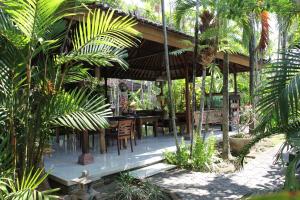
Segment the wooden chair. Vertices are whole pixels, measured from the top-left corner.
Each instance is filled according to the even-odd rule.
[[[132,141],[132,136],[133,132],[134,124],[132,119],[128,119],[124,120],[120,120],[118,123],[117,129],[115,130],[111,130],[109,134],[106,135],[106,138],[110,138],[114,140],[117,140],[118,155],[120,155],[120,151],[123,139],[124,140],[129,139],[131,148],[131,152],[133,152]]]

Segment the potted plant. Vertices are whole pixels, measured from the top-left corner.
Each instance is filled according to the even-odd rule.
[[[247,144],[249,144],[252,139],[252,137],[248,134],[243,133],[239,133],[237,134],[232,136],[231,135],[229,139],[230,147],[232,154],[237,155],[238,155]]]
[[[250,107],[252,106],[245,106],[242,110],[241,114],[240,115],[240,122],[238,125],[237,129],[238,133],[236,135],[230,136],[229,141],[231,150],[233,154],[238,155],[247,144],[249,144],[252,139],[251,135],[248,133],[246,133],[249,126],[252,121],[252,119],[255,119],[253,109]]]

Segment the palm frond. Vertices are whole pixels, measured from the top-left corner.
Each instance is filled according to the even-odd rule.
[[[1,196],[5,199],[17,200],[24,199],[58,199],[58,196],[52,194],[58,190],[56,189],[48,190],[44,191],[40,191],[38,190],[38,186],[47,178],[48,174],[44,174],[43,175],[44,171],[43,169],[39,169],[35,171],[34,172],[32,168],[28,173],[25,172],[21,180],[18,179],[15,181],[9,178],[1,178],[0,181],[0,198]]]
[[[124,48],[132,47],[137,45],[137,37],[140,33],[133,28],[136,24],[138,23],[129,16],[123,17],[114,17],[114,11],[110,10],[105,12],[98,9],[93,12],[91,10],[87,15],[82,18],[82,21],[75,30],[72,41],[74,49],[68,54],[64,56],[64,62],[68,62],[71,60],[80,61],[80,60],[101,66],[110,66],[112,62],[116,62],[123,67],[127,67],[127,63],[124,61],[124,57],[128,55],[125,53]]]
[[[187,52],[192,52],[193,50],[193,48],[181,48],[183,49],[178,49],[170,52],[169,55],[176,56],[182,55],[183,54]]]
[[[52,1],[44,0],[6,0],[1,2],[5,10],[5,12],[9,14],[13,21],[22,33],[31,40],[34,39],[38,39],[44,36],[44,33],[48,30],[51,25],[69,15],[71,15],[67,12],[64,12],[63,4],[67,1],[65,0],[50,0]]]
[[[300,93],[300,54],[299,50],[294,49],[281,54],[285,58],[275,61],[270,67],[266,68],[265,74],[266,74],[268,81],[262,86],[258,89],[257,93],[262,97],[258,103],[257,107],[259,111],[263,115],[278,110],[277,114],[282,123],[288,124],[288,116],[295,113],[298,109],[298,105]]]
[[[86,68],[81,65],[77,65],[70,68],[66,74],[64,81],[64,83],[68,84],[69,83],[74,83],[87,79],[91,76],[88,71],[89,71],[89,68]]]
[[[176,26],[179,27],[181,21],[185,15],[192,10],[196,5],[196,1],[194,0],[176,0],[175,5],[175,9],[174,18]],[[189,14],[190,16],[190,13]]]
[[[11,149],[10,146],[9,139],[8,135],[6,135],[2,134],[0,137],[0,153],[1,151],[0,158],[0,178],[3,174],[1,173],[9,172],[7,171],[11,170],[12,155]]]
[[[21,34],[21,33],[14,25],[8,14],[6,13],[0,8],[0,35],[16,47],[21,48],[22,48],[27,44],[28,40],[25,36]]]
[[[126,50],[103,45],[99,45],[101,46],[95,46],[91,49],[91,52],[81,52],[83,53],[71,52],[66,55],[61,55],[57,57],[56,62],[57,65],[61,65],[72,62],[79,62],[77,63],[84,62],[89,63],[89,64],[101,67],[109,66],[113,66],[113,64],[119,64],[122,68],[127,68],[127,63],[125,59],[128,55]]]
[[[55,126],[63,126],[72,128],[80,130],[96,130],[106,127],[108,124],[105,118],[111,115],[111,111],[112,110],[108,109],[109,105],[105,103],[105,98],[94,95],[86,90],[80,89],[82,90],[74,90],[70,93],[62,92],[53,97],[48,108],[51,110],[55,110],[55,114],[50,117],[50,123]]]

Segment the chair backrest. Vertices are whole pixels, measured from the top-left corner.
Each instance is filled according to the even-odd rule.
[[[120,120],[118,123],[118,135],[130,135],[133,129],[133,120],[131,119],[128,119],[124,120]]]

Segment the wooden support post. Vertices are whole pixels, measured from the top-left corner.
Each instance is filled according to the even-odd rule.
[[[59,128],[57,128],[55,129],[56,133],[56,143],[60,143],[59,142],[60,131]]]
[[[104,85],[105,93],[106,103],[109,103],[108,94],[108,90],[107,79],[105,76],[104,81]]]
[[[83,131],[82,136],[82,153],[79,157],[78,162],[79,164],[84,165],[89,164],[94,162],[94,159],[92,155],[89,151],[89,136],[88,131]]]
[[[105,153],[107,148],[106,147],[105,131],[105,130],[106,129],[100,129],[99,131],[99,135],[100,141],[99,139],[100,148],[100,152],[101,154]]]
[[[234,93],[237,94],[238,93],[237,84],[237,74],[238,73],[234,72]]]
[[[100,68],[99,67],[95,67],[95,77],[99,79],[100,79]]]
[[[190,136],[190,138],[192,133],[191,130],[192,128],[191,113],[190,101],[191,101],[190,97],[189,84],[189,79],[188,66],[186,66],[185,72],[186,70],[185,85],[185,90],[186,106],[186,134]]]

